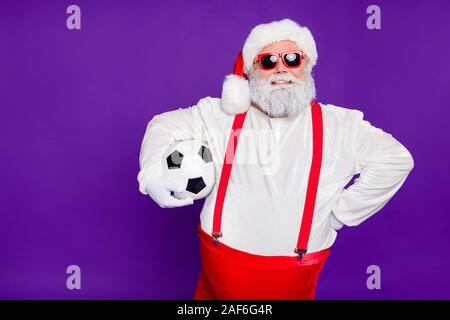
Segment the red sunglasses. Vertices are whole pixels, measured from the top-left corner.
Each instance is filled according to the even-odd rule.
[[[271,70],[275,68],[278,63],[280,57],[286,67],[292,69],[300,67],[302,61],[305,55],[303,51],[296,51],[290,51],[278,53],[264,53],[258,54],[254,63],[254,64],[259,62],[260,67],[264,70]]]

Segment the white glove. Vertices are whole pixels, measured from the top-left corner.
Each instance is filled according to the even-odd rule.
[[[340,222],[335,216],[333,212],[330,213],[331,219],[331,225],[332,229],[336,230],[336,231],[342,228],[343,227],[343,223]]]
[[[162,208],[168,208],[179,207],[193,204],[193,198],[178,199],[171,195],[171,191],[176,192],[180,192],[184,190],[186,186],[177,186],[175,183],[163,178],[160,176],[153,176],[145,185],[145,192]]]

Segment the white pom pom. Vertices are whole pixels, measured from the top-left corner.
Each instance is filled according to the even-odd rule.
[[[251,102],[249,85],[247,80],[242,77],[233,74],[226,76],[223,84],[222,95],[222,109],[227,113],[232,115],[242,113],[247,111],[250,106]]]

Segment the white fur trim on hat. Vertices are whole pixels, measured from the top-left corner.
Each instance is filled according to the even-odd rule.
[[[318,56],[315,41],[310,31],[307,27],[302,27],[295,22],[289,19],[283,19],[283,20],[271,22],[272,23],[261,24],[253,28],[246,40],[243,49],[244,71],[247,75],[248,74],[253,65],[253,61],[257,54],[266,46],[279,41],[288,40],[295,42],[300,50],[303,50],[309,62],[308,68],[311,69],[316,63]]]
[[[231,74],[226,77],[223,84],[221,104],[222,104],[222,108],[226,113],[234,115],[240,113],[247,111],[250,106],[251,102],[250,95],[250,91],[248,81],[244,78],[237,75]]]

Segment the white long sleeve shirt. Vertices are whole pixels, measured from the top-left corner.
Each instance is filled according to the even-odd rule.
[[[239,140],[223,208],[222,227],[223,236],[220,241],[229,246],[249,253],[270,256],[279,255],[294,256],[301,222],[312,155],[312,132],[311,107],[307,108],[298,115],[291,118],[273,118],[253,107],[249,108]],[[410,152],[391,135],[365,121],[361,111],[334,106],[321,104],[323,116],[323,157],[315,208],[308,248],[308,253],[328,248],[334,243],[337,233],[331,226],[331,214],[346,226],[356,226],[380,210],[401,187],[413,167],[413,160]],[[142,143],[138,178],[140,191],[145,194],[145,185],[152,176],[161,174],[162,153],[174,142],[193,138],[205,140],[212,151],[217,183],[205,201],[200,217],[202,229],[208,233],[212,231],[214,207],[224,157],[234,117],[223,112],[218,98],[206,97],[190,108],[179,109],[155,116],[149,123]],[[349,188],[343,189],[357,172],[359,177]]]

